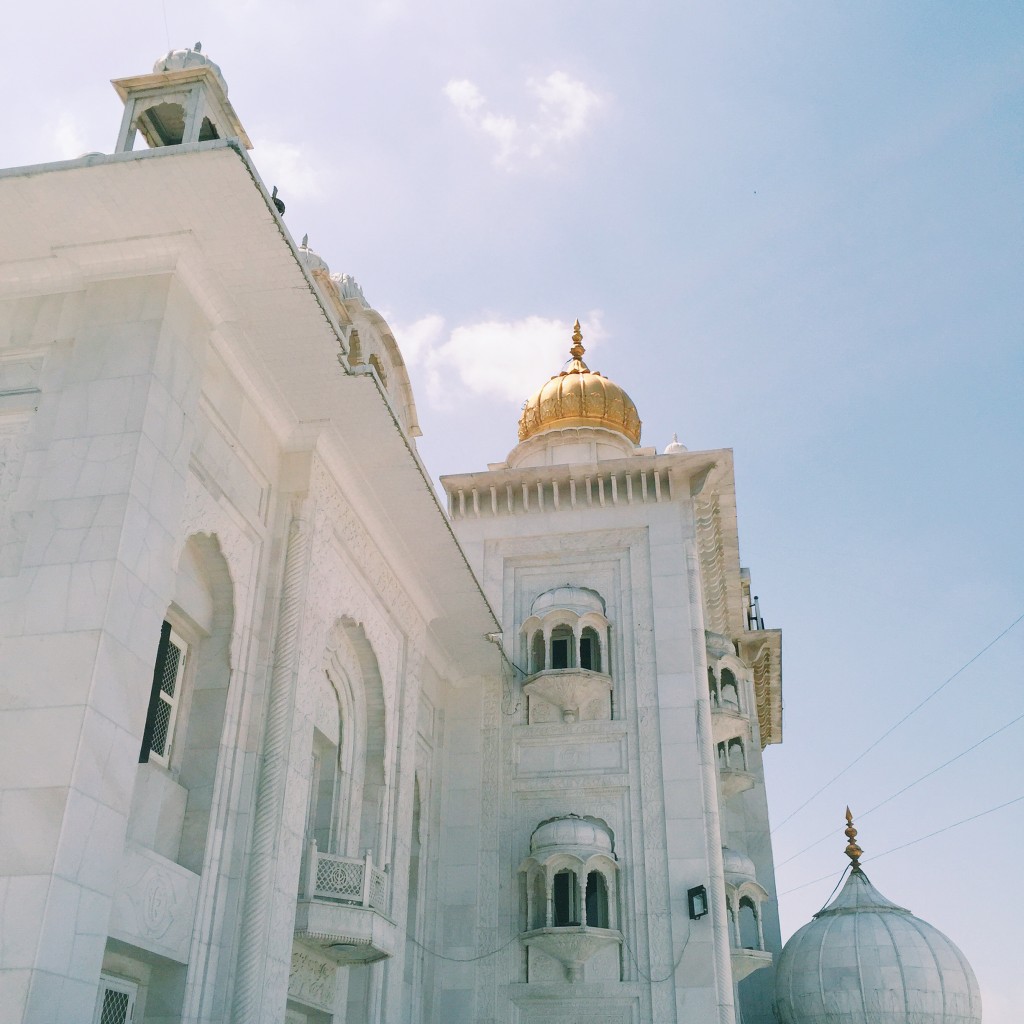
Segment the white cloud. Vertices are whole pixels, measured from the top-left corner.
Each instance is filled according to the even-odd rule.
[[[397,331],[396,336],[403,356],[407,364],[414,366],[421,364],[430,352],[436,348],[440,342],[444,328],[444,320],[440,315],[430,314]]]
[[[477,86],[469,80],[453,80],[448,82],[443,91],[462,116],[470,116],[485,104],[485,99]]]
[[[574,140],[586,132],[591,116],[599,108],[601,101],[599,96],[580,81],[571,78],[563,72],[557,70],[541,81],[532,80],[528,83],[531,92],[538,98],[539,106],[538,132],[544,137],[560,143]]]
[[[490,110],[485,96],[475,83],[466,79],[449,81],[444,88],[445,94],[463,120],[475,130],[491,138],[498,145],[494,162],[507,168],[519,165],[525,160],[542,160],[587,133],[603,99],[585,84],[562,71],[555,71],[542,80],[529,79],[526,84],[528,92],[535,98],[537,105],[535,115],[523,123],[514,115],[496,113]]]
[[[518,407],[549,377],[558,373],[569,356],[572,328],[569,322],[535,316],[513,321],[491,319],[447,329],[442,317],[432,313],[406,327],[395,327],[395,336],[413,375],[426,382],[426,398],[433,407],[443,409],[451,408],[453,391],[466,390],[482,399],[495,399],[512,403]],[[599,311],[588,313],[583,329],[588,352],[605,337]],[[462,387],[453,389],[452,382],[457,381]]]
[[[286,204],[290,197],[296,199],[316,198],[324,194],[329,176],[319,164],[316,156],[291,143],[262,139],[258,137],[253,151],[255,164],[268,188],[276,184]]]
[[[51,137],[58,159],[74,159],[84,154],[88,147],[83,133],[77,122],[67,113],[63,113],[52,126]]]

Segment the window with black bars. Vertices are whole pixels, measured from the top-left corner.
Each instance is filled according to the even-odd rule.
[[[165,621],[162,627],[154,672],[149,706],[140,755],[140,762],[153,761],[167,767],[169,762],[187,655],[188,645],[172,628],[169,622]]]

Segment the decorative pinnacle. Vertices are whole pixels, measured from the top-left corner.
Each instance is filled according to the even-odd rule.
[[[849,841],[844,853],[851,859],[853,870],[860,870],[859,859],[862,853],[862,849],[856,842],[856,838],[858,831],[853,825],[853,821],[852,814],[848,806],[846,812],[847,827],[844,832]]]
[[[570,349],[570,355],[577,360],[581,360],[585,352],[585,349],[582,344],[582,335],[579,321],[577,317],[574,324],[574,329],[572,337],[573,345]]]

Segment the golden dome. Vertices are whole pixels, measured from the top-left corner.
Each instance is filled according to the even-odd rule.
[[[602,427],[625,435],[634,444],[640,443],[641,423],[635,405],[622,388],[597,372],[591,371],[583,361],[584,350],[579,321],[574,324],[573,343],[570,352],[572,359],[569,367],[549,380],[527,401],[520,419],[518,435],[520,442],[548,430],[577,427]]]

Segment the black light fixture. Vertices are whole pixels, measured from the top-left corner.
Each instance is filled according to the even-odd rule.
[[[687,898],[690,920],[697,920],[709,913],[709,906],[706,887],[704,885],[700,885],[687,890]]]

